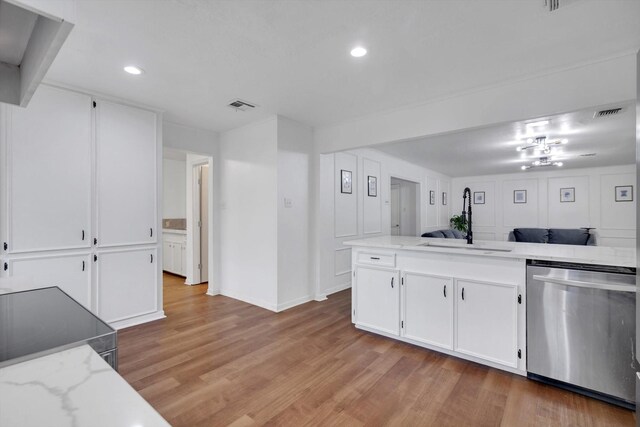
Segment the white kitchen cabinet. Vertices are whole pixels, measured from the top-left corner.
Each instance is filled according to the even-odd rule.
[[[178,233],[166,232],[163,235],[163,270],[177,275],[186,276],[186,235]]]
[[[356,271],[356,298],[355,317],[357,325],[377,330],[388,334],[399,335],[400,329],[400,293],[399,272],[393,269],[357,266]]]
[[[458,279],[456,285],[457,319],[456,326],[456,351],[473,356],[512,367],[517,367],[518,342],[517,337],[517,301],[518,287],[514,285],[492,283]]]
[[[156,113],[105,101],[98,101],[96,109],[96,145],[97,238],[99,247],[105,247],[152,243],[157,241],[157,172]]]
[[[402,336],[412,340],[449,349],[453,349],[453,328],[454,298],[453,279],[449,277],[444,277],[418,273],[406,272],[402,284],[402,305],[403,319]]]
[[[97,292],[98,314],[105,322],[113,322],[151,313],[157,311],[157,253],[155,249],[144,249],[107,252],[100,252],[97,256]]]
[[[91,159],[92,99],[86,95],[42,85],[35,94],[28,108],[6,107],[7,138],[8,204],[8,253],[14,253],[77,248],[87,248],[91,246]]]
[[[13,291],[19,291],[38,288],[57,286],[87,308],[91,310],[91,266],[89,253],[80,255],[56,255],[52,256],[14,259],[8,261],[9,283]]]

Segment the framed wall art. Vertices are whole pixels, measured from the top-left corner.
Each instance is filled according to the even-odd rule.
[[[615,201],[618,202],[632,202],[633,200],[633,186],[629,185],[627,186],[616,186],[615,189]]]
[[[368,196],[371,197],[377,197],[377,177],[373,176],[368,176],[367,183],[368,181]]]
[[[485,192],[475,192],[473,193],[474,199],[474,204],[485,204]]]
[[[341,170],[341,193],[350,194],[352,194],[352,172],[347,170]]]
[[[560,202],[564,203],[571,202],[575,202],[575,188],[571,187],[569,188],[561,188],[560,191]]]

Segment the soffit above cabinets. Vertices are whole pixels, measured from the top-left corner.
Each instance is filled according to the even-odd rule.
[[[69,19],[73,19],[75,7],[75,0],[0,0],[0,102],[26,107],[37,88],[73,27]]]

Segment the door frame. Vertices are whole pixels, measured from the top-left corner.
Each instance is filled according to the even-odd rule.
[[[188,163],[187,167],[191,174],[191,214],[188,223],[190,222],[191,226],[188,231],[187,242],[187,246],[191,248],[191,262],[189,262],[189,257],[187,254],[187,279],[185,283],[189,285],[193,285],[202,283],[201,270],[199,266],[201,263],[201,238],[200,233],[201,225],[195,225],[202,221],[201,217],[200,201],[201,183],[200,166],[209,165],[209,175],[211,175],[212,167],[212,162],[208,159],[198,159]],[[211,228],[211,212],[210,210],[207,220],[209,223],[209,228]],[[212,197],[212,189],[210,184],[209,189],[208,200]],[[211,239],[209,239],[209,252],[211,249]],[[208,268],[209,274],[211,269],[209,264]],[[209,277],[206,281],[209,282]]]

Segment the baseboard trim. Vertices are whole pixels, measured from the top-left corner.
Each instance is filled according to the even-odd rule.
[[[329,295],[348,289],[352,287],[352,286],[351,282],[348,282],[325,290],[321,293],[316,295],[315,300],[318,301],[322,301],[326,300]]]
[[[218,294],[241,301],[275,312],[277,312],[277,306],[273,304],[265,302],[261,300],[256,299],[244,296],[244,295],[227,290],[221,289]]]
[[[313,300],[312,296],[311,295],[307,295],[307,296],[302,297],[283,303],[277,305],[277,312],[280,312],[291,308],[308,302]]]
[[[149,322],[166,318],[163,310],[161,310],[156,312],[140,316],[113,322],[109,324],[114,329],[118,330],[130,327]]]

